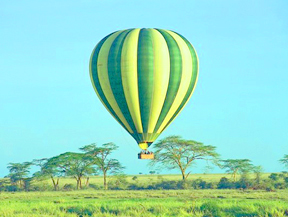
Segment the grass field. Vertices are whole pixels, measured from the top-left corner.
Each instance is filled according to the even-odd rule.
[[[9,217],[60,216],[58,217],[83,216],[141,216],[145,217],[156,216],[184,216],[219,217],[231,216],[243,217],[241,216],[251,217],[255,216],[274,217],[288,216],[288,189],[269,192],[262,190],[219,190],[215,189],[197,190],[193,189],[187,190],[114,190],[110,190],[106,191],[91,188],[83,190],[62,191],[12,192],[0,192],[0,216]],[[181,180],[181,175],[137,175],[137,182],[142,184],[156,182],[160,180]],[[206,181],[213,182],[218,182],[222,176],[231,177],[226,174],[194,174],[189,177],[190,180],[201,178]],[[77,184],[73,178],[60,178],[60,190],[66,184]],[[90,183],[101,187],[103,181],[101,176],[90,177]],[[52,188],[51,180],[47,179],[42,181],[34,181],[33,185],[46,185]],[[127,176],[126,178],[129,183],[134,183],[133,176]],[[269,174],[263,174],[263,179],[267,178]],[[116,178],[110,177],[110,181]]]
[[[18,217],[23,216],[31,217],[36,216],[61,216],[65,217],[74,216],[147,216],[212,216],[268,216],[275,217],[288,215],[288,190],[280,190],[276,192],[252,191],[222,190],[169,190],[165,191],[161,190],[157,191],[101,191],[81,190],[83,191],[59,192],[32,192],[0,193],[0,216],[10,217],[14,216]]]

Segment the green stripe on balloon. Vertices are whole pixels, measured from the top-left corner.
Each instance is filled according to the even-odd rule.
[[[118,35],[113,42],[109,51],[108,60],[108,67],[107,65],[108,71],[109,80],[111,87],[112,91],[117,103],[123,114],[126,120],[134,133],[136,132],[136,129],[129,111],[127,103],[125,97],[122,83],[121,70],[121,54],[124,41],[126,37],[131,30],[126,30]]]
[[[112,34],[117,33],[115,32],[114,32],[102,39],[97,45],[94,51],[94,53],[92,53],[90,67],[91,65],[91,76],[93,80],[92,81],[102,101],[108,110],[113,116],[121,125],[121,126],[129,132],[128,130],[122,122],[118,117],[110,105],[104,94],[99,81],[98,74],[97,64],[98,58],[99,53],[101,48],[104,43]]]
[[[166,116],[169,111],[170,108],[173,103],[180,85],[182,73],[182,62],[181,53],[177,43],[174,39],[169,33],[164,30],[159,29],[155,29],[157,30],[161,33],[166,41],[168,47],[170,58],[170,75],[168,87],[166,96],[163,107],[158,120],[155,128],[154,131],[156,133],[161,125]]]
[[[167,124],[163,129],[163,132],[169,124],[173,121],[185,105],[187,101],[190,97],[196,85],[198,74],[198,60],[197,55],[195,50],[187,39],[181,35],[175,32],[177,34],[184,40],[188,47],[190,51],[192,59],[192,76],[190,82],[189,87],[185,96],[179,107],[175,113]]]
[[[148,29],[141,29],[140,31],[138,43],[137,64],[138,78],[139,100],[143,132],[148,132],[148,126],[151,109],[153,93],[154,73],[154,59],[153,46],[152,42],[151,35]]]

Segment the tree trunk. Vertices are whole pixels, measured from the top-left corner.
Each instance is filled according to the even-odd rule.
[[[236,173],[234,173],[233,176],[234,182],[236,182]]]
[[[107,190],[108,189],[106,177],[106,172],[103,173],[104,185],[104,190]]]
[[[54,191],[57,191],[59,183],[59,178],[57,178],[57,183],[55,180],[53,176],[51,176],[52,184],[53,182]]]
[[[88,187],[89,187],[89,177],[86,178],[86,182],[85,186]]]
[[[185,171],[181,169],[182,179],[184,182],[186,179]]]
[[[78,177],[74,176],[74,178],[75,178],[77,183],[76,188],[78,191],[79,187],[79,181]]]
[[[82,188],[82,182],[81,177],[78,177],[79,181],[79,186],[81,190]]]

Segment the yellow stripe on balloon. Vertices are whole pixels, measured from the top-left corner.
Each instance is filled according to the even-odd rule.
[[[111,87],[108,74],[108,59],[109,51],[113,42],[118,35],[124,31],[120,31],[113,34],[109,37],[106,40],[103,44],[99,52],[97,65],[98,75],[100,85],[106,98],[113,110],[125,126],[130,133],[134,133],[133,132],[131,128],[127,122],[117,103],[113,93]]]
[[[197,64],[196,70],[193,70],[193,66],[192,69],[192,77],[196,72],[196,77],[194,85],[190,94],[183,106],[178,113],[170,122],[171,123],[172,123],[174,119],[179,115],[184,108],[192,96],[196,87],[199,75],[199,61],[198,56],[193,46],[191,45],[195,53],[196,57],[195,56]],[[192,60],[192,64],[194,60],[192,56],[191,55]],[[166,130],[164,129],[168,126],[164,126],[166,127],[162,130]]]
[[[127,104],[134,124],[138,133],[143,133],[142,121],[141,120],[139,100],[138,85],[137,61],[138,40],[140,29],[133,29],[127,36],[123,44],[122,52],[121,57],[121,69],[122,83]]]
[[[178,114],[181,113],[181,112],[188,102],[192,96],[196,87],[198,81],[199,73],[199,61],[198,56],[193,46],[191,45],[192,46],[196,56],[197,62],[197,69],[196,71],[192,71],[192,75],[195,73],[197,73],[197,75],[194,86],[189,97],[188,98],[186,102],[182,108],[178,113]],[[177,117],[176,115],[173,120]]]
[[[178,91],[169,111],[166,116],[161,125],[159,128],[157,133],[161,133],[175,113],[181,104],[186,94],[189,87],[190,82],[192,75],[192,59],[191,54],[189,48],[183,39],[175,33],[167,30],[167,31],[174,39],[177,43],[181,53],[182,63],[182,75],[181,80]]]
[[[169,52],[167,44],[164,38],[160,32],[154,29],[149,29],[151,36],[153,48],[154,62],[154,78],[153,95],[150,113],[149,118],[148,129],[148,133],[153,133],[157,122],[161,112],[165,99],[168,87],[170,72],[170,63]]]

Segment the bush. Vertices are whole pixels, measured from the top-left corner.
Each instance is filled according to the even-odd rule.
[[[274,186],[268,186],[270,187],[267,186],[265,190],[268,192],[275,192],[275,190]]]
[[[206,185],[205,182],[204,184],[202,180],[203,179],[198,178],[200,179],[193,180],[191,184],[191,187],[195,189],[197,189],[202,188],[200,187],[204,185],[202,184]]]
[[[128,189],[131,190],[142,190],[146,188],[140,185],[134,184],[132,184],[128,186]]]
[[[37,185],[32,185],[29,187],[29,191],[50,191],[54,189],[52,186],[46,183],[40,183],[38,184],[37,182]]]
[[[230,182],[228,178],[224,177],[222,177],[217,185],[217,189],[230,189],[235,187],[234,184],[235,183]]]
[[[191,184],[187,181],[185,181],[181,180],[183,181],[178,181],[177,185],[177,189],[188,189],[190,185],[191,187]]]
[[[75,186],[74,188],[73,184],[66,184],[63,186],[63,190],[68,191],[70,191],[75,190]]]
[[[279,179],[279,175],[275,173],[271,173],[268,177],[270,179],[274,181],[280,180]]]
[[[138,177],[137,176],[133,176],[132,179],[133,181],[134,179],[134,181],[138,179]]]
[[[112,190],[124,190],[128,189],[129,183],[127,180],[127,179],[126,175],[118,175],[113,177],[115,178],[111,180],[110,180],[108,184],[108,188]]]
[[[5,191],[12,192],[17,192],[22,190],[22,189],[15,185],[7,185],[9,186],[5,186]]]
[[[155,189],[159,190],[164,189],[177,189],[179,188],[178,181],[162,181],[164,182],[160,182],[153,185],[150,185],[146,188],[151,189]]]
[[[89,184],[89,187],[87,188],[91,188],[97,190],[101,189],[101,187],[95,184]]]
[[[278,182],[274,184],[275,189],[285,189],[286,186],[285,183],[282,182]]]
[[[239,181],[235,183],[235,188],[240,189],[238,188],[247,189],[252,186],[253,186],[253,184],[251,180],[247,177],[247,174],[243,173],[245,174],[242,174],[240,179]]]

